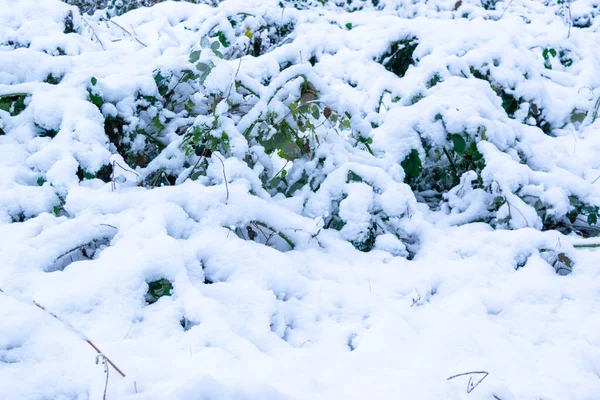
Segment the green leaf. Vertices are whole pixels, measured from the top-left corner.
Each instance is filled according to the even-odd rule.
[[[321,114],[320,113],[317,107],[313,107],[311,115],[315,120],[319,120]]]
[[[201,50],[197,50],[190,53],[189,60],[190,63],[194,63],[199,60],[201,54]]]
[[[97,78],[93,77],[92,76],[91,80],[90,80],[92,85],[95,86],[97,83]]]
[[[555,49],[553,48],[551,48],[550,47],[549,52],[552,56],[552,57],[556,57],[557,53]]]
[[[165,278],[159,280],[150,282],[148,284],[148,291],[146,297],[146,299],[150,305],[151,304],[157,301],[161,297],[167,296],[171,296],[173,288],[172,283]]]
[[[493,201],[495,208],[498,208],[503,205],[506,201],[504,197],[502,196],[496,196]]]
[[[539,199],[538,199],[534,205],[534,207],[536,211],[540,211],[546,208],[543,202]]]
[[[205,36],[201,38],[200,44],[202,48],[206,48],[210,46],[210,41],[209,43],[208,37]]]
[[[351,30],[353,26],[353,25],[352,23],[346,23],[345,26],[348,30]]]
[[[104,103],[104,102],[103,98],[99,95],[90,91],[89,90],[90,100],[90,101],[100,109]]]
[[[269,187],[273,189],[277,188],[277,187],[280,183],[282,178],[276,177],[272,179],[269,184]]]
[[[0,110],[2,110],[10,113],[11,116],[15,116],[20,114],[26,107],[25,104],[25,100],[28,94],[26,93],[11,93],[13,94],[0,95]]]
[[[291,161],[298,158],[302,155],[302,152],[300,148],[294,142],[288,141],[287,141],[280,146],[280,151],[278,154],[283,158],[289,161]]]
[[[580,122],[581,124],[585,118],[587,114],[584,112],[578,111],[575,109],[574,109],[571,114],[571,116],[570,118],[572,123]]]
[[[350,129],[351,128],[351,124],[349,119],[346,119],[342,120],[342,126],[347,129]]]
[[[224,58],[224,56],[221,52],[217,50],[213,50],[214,54],[218,57],[222,59]]]
[[[466,142],[462,136],[458,134],[454,134],[450,136],[453,142],[453,148],[455,152],[459,154],[463,154],[465,151],[467,146]]]
[[[190,177],[191,180],[194,181],[198,179],[199,177],[203,175],[204,171],[196,171],[198,172],[194,172]]]
[[[357,174],[350,170],[349,169],[347,176],[347,182],[363,182],[363,179]]]
[[[418,151],[416,149],[412,149],[408,156],[402,161],[401,165],[404,170],[406,175],[409,179],[418,177],[422,171],[422,164],[419,155]]]
[[[210,47],[213,52],[218,50],[220,47],[220,42],[218,41],[216,41],[212,43]]]
[[[292,102],[289,107],[291,112],[293,116],[296,116],[298,112],[298,104],[296,102]]]
[[[592,213],[587,216],[587,221],[590,226],[596,224],[598,220],[598,216],[596,213]]]
[[[84,171],[83,174],[84,178],[90,180],[95,178],[95,175],[86,171]]]
[[[200,84],[204,84],[204,83],[206,79],[210,73],[210,70],[206,70],[199,76],[199,80]]]
[[[204,71],[210,70],[210,65],[202,62],[198,62],[196,65],[196,69],[201,72],[206,72]]]
[[[226,48],[229,47],[230,43],[224,33],[220,31],[218,31],[217,34],[218,39],[221,45]]]

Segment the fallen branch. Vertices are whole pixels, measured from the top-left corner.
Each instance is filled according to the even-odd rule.
[[[31,300],[34,305],[56,319],[87,343],[109,364],[123,377],[127,376],[126,375],[89,339],[85,337],[82,333],[78,331],[69,323],[61,319],[59,316],[45,308],[45,307],[34,300]],[[15,298],[13,296],[9,296],[1,287],[0,292],[9,297]]]

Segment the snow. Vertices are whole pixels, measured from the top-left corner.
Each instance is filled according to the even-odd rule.
[[[572,196],[590,206],[600,206],[600,123],[594,116],[600,93],[597,0],[573,0],[570,29],[564,4],[529,0],[497,2],[487,10],[476,0],[421,2],[404,0],[354,1],[281,8],[276,0],[225,0],[216,7],[169,1],[107,19],[105,12],[82,16],[76,8],[55,0],[0,0],[0,96],[26,92],[22,113],[0,113],[0,227],[0,399],[102,399],[107,375],[88,338],[127,375],[108,367],[107,399],[484,399],[600,399],[600,276],[598,259],[597,240],[546,228],[533,198],[542,201],[548,216],[562,218],[573,209]],[[248,140],[257,134],[252,123],[274,109],[281,117],[301,95],[305,78],[320,95],[314,104],[327,104],[342,118],[349,113],[353,131],[338,131],[325,123],[315,130],[319,143],[311,157],[289,161]],[[476,139],[486,167],[459,175],[460,181],[442,195],[438,208],[423,203],[429,193],[412,191],[400,164],[414,148],[424,161],[431,149],[447,146],[451,134]],[[202,49],[200,62],[215,64],[199,92],[190,95],[200,116],[162,109],[143,99],[160,93],[152,73],[190,70],[189,52]],[[105,119],[123,119],[127,134],[146,129],[156,115],[164,126],[165,147],[146,164],[124,157],[105,131]],[[182,152],[182,129],[214,124],[211,136],[227,133],[231,150],[212,150],[205,175],[189,180],[197,156]],[[416,37],[415,61],[401,78],[377,62],[393,41]],[[260,174],[270,181],[282,169],[295,181],[306,175],[309,183],[289,197],[268,191]],[[172,281],[172,295],[147,304],[148,283],[161,279]],[[232,43],[222,58],[202,44],[203,36],[213,41],[218,30]],[[246,31],[262,36],[264,54],[234,56],[250,42]],[[374,224],[385,225],[368,253],[352,246],[368,237]],[[499,90],[523,100],[512,116],[505,112]],[[142,134],[126,138],[132,150],[144,150],[149,142]],[[553,128],[550,136],[536,125],[534,104]],[[489,373],[475,388],[467,385],[482,375],[451,377],[474,370]],[[556,273],[556,263],[567,258],[573,265],[571,274]],[[277,40],[273,27],[289,23],[295,28]],[[332,214],[344,221],[339,231],[326,225]],[[547,61],[542,54],[548,47],[565,52]],[[98,172],[109,164],[114,169],[107,182]],[[172,187],[160,179],[161,173],[178,178]],[[72,15],[74,32],[65,32],[64,19]],[[90,101],[90,92],[103,97],[101,108]],[[240,95],[236,82],[255,95]],[[33,299],[63,321],[34,306]],[[225,98],[247,103],[233,107]],[[229,20],[245,15],[233,28]],[[437,73],[440,83],[427,84]],[[488,79],[476,79],[473,69]]]

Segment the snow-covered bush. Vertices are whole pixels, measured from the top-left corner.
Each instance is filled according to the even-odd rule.
[[[285,399],[366,397],[393,398],[408,392],[414,398],[465,399],[459,368],[490,368],[489,377],[475,388],[481,398],[599,399],[597,323],[591,319],[598,296],[597,256],[600,204],[600,162],[597,0],[556,1],[404,0],[245,0],[170,2],[0,0],[0,363],[0,398],[87,398],[106,394],[106,398],[250,398]],[[128,374],[121,378],[80,338],[89,336]],[[67,322],[66,326],[42,313],[28,297]]]

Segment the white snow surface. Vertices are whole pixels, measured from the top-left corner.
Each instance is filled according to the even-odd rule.
[[[600,205],[600,122],[590,116],[600,93],[600,36],[596,19],[586,29],[568,28],[558,6],[532,0],[498,1],[495,10],[484,10],[477,0],[463,0],[457,11],[453,1],[382,0],[383,10],[368,8],[350,13],[334,7],[280,8],[276,0],[228,0],[214,6],[167,2],[129,12],[108,23],[55,0],[0,0],[0,95],[28,92],[27,108],[16,117],[0,111],[0,209],[0,336],[0,399],[103,399],[106,374],[93,349],[75,331],[90,339],[126,374],[125,379],[110,367],[106,399],[502,399],[600,400],[600,252],[572,245],[594,242],[541,229],[541,219],[525,202],[505,230],[476,221],[487,212],[481,205],[487,193],[469,188],[449,191],[447,209],[432,211],[416,201],[398,164],[412,148],[420,148],[419,132],[434,143],[446,140],[433,116],[442,114],[449,132],[472,132],[485,125],[487,140],[478,147],[487,160],[482,178],[495,183],[515,207],[523,202],[511,193],[519,187],[543,197],[558,212],[566,212],[570,194]],[[166,165],[181,166],[177,155],[162,154],[146,168],[117,168],[114,184],[76,178],[78,166],[93,172],[109,162],[126,164],[109,143],[103,127],[104,116],[130,111],[134,91],[154,95],[153,69],[184,66],[191,51],[211,28],[238,12],[253,15],[248,24],[289,19],[297,24],[287,43],[260,57],[245,56],[242,60],[220,60],[206,82],[207,90],[227,91],[233,75],[268,95],[270,89],[255,82],[277,73],[285,60],[298,64],[276,78],[286,82],[292,74],[306,74],[329,103],[353,115],[352,122],[370,137],[376,158],[348,151],[335,139],[323,145],[335,160],[325,166],[327,177],[316,194],[302,194],[289,199],[269,196],[240,157],[212,161],[205,179],[149,189],[136,186],[136,175],[144,176]],[[492,78],[525,99],[536,99],[559,128],[552,137],[501,112],[500,99],[486,82],[468,78],[470,65],[489,65]],[[375,208],[394,216],[411,215],[398,226],[420,239],[414,260],[405,259],[406,247],[392,234],[380,235],[372,252],[359,252],[346,239],[364,228]],[[401,79],[373,61],[390,43],[408,33],[419,36],[418,61]],[[276,237],[273,247],[241,238],[231,231],[257,219],[285,233],[297,246],[291,251]],[[539,250],[567,253],[575,265],[571,275],[559,276]],[[340,231],[322,229],[331,197],[343,198],[338,211],[349,223]],[[174,292],[149,305],[144,301],[149,282],[163,278],[173,281]],[[544,68],[543,48],[567,48],[574,64],[567,69],[551,58],[553,69]],[[573,19],[593,18],[600,2],[593,0],[573,0]],[[113,103],[101,111],[87,100],[90,77],[98,78],[97,90]],[[101,244],[90,257],[65,259],[64,255],[95,240]],[[468,393],[469,376],[446,379],[473,370],[490,374]],[[78,32],[64,34],[63,20],[71,10]],[[233,153],[245,154],[247,145],[231,134]],[[306,60],[315,49],[324,54],[313,69]],[[583,122],[570,123],[574,109],[589,112]],[[34,299],[73,327],[71,328],[33,305]],[[370,183],[343,181],[350,169]],[[65,76],[57,86],[43,82],[50,73]],[[436,72],[444,81],[429,89],[425,84]],[[54,138],[38,136],[39,128],[58,132]],[[243,131],[249,118],[227,129]],[[475,177],[467,172],[460,181],[467,184]],[[64,212],[52,213],[63,200]],[[530,159],[520,164],[518,151]],[[416,93],[425,97],[411,105]]]

